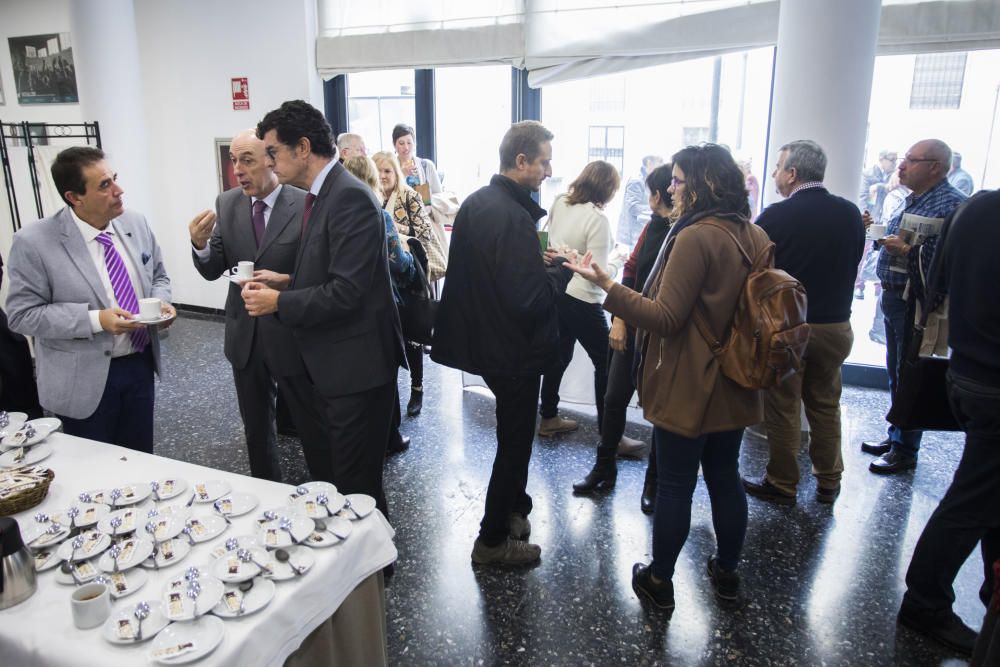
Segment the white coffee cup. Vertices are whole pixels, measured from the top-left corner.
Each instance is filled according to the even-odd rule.
[[[237,278],[241,280],[250,280],[253,278],[254,268],[254,263],[251,261],[240,261],[236,266],[232,267],[231,272]]]
[[[880,224],[873,224],[868,227],[867,237],[873,240],[880,240],[886,236],[886,225]]]
[[[161,318],[161,300],[157,298],[145,298],[139,300],[139,315],[141,320],[153,320]]]
[[[80,629],[88,629],[97,627],[104,623],[110,615],[111,609],[110,593],[108,588],[105,584],[97,583],[90,583],[79,587],[72,592],[71,599],[72,614],[74,625]]]

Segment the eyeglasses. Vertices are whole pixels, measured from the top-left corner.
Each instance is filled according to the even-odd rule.
[[[686,180],[675,178],[677,177],[672,177],[671,182],[671,184],[675,187],[686,184]]]
[[[925,162],[935,162],[939,161],[935,158],[913,158],[907,155],[901,160],[905,163],[909,163],[911,164]]]

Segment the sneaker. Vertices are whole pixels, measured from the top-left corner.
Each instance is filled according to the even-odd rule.
[[[565,419],[560,416],[549,418],[542,418],[539,427],[538,434],[543,437],[550,437],[560,433],[570,432],[574,431],[578,428],[578,424],[575,420]]]
[[[771,483],[765,476],[759,483],[743,478],[743,484],[747,493],[757,498],[779,505],[796,505],[796,496],[785,493],[781,491]]]
[[[977,633],[966,625],[951,609],[937,613],[925,611],[910,604],[904,599],[897,617],[897,623],[911,630],[927,637],[965,656],[971,656],[976,642]]]
[[[717,559],[714,556],[709,558],[707,565],[707,571],[717,597],[723,600],[730,601],[738,600],[739,596],[740,582],[739,574],[735,571],[728,571],[719,566]]]
[[[641,458],[647,451],[649,447],[647,443],[636,439],[633,439],[623,435],[620,440],[617,449],[617,456],[625,458]]]
[[[675,607],[673,586],[671,580],[664,580],[657,583],[653,581],[650,566],[637,562],[633,567],[632,588],[640,599],[645,599],[660,609],[671,610]]]
[[[483,565],[519,566],[532,564],[540,560],[541,548],[537,545],[509,538],[498,545],[493,547],[483,544],[479,538],[475,541],[471,556],[473,563]]]
[[[531,524],[527,517],[517,512],[510,514],[509,523],[509,534],[511,538],[515,540],[526,541],[530,535],[531,531]]]

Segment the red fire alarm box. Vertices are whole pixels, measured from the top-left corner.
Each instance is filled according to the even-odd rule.
[[[248,81],[247,77],[236,77],[231,79],[233,107],[234,110],[249,110],[250,106],[249,98]]]

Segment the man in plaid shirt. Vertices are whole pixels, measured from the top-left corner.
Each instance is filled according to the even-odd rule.
[[[912,245],[899,235],[903,216],[907,214],[943,220],[965,199],[965,195],[949,184],[947,177],[951,164],[952,153],[948,145],[938,139],[919,141],[910,148],[898,168],[900,183],[912,190],[905,207],[889,221],[886,237],[881,240],[876,272],[882,287],[881,305],[884,315],[886,335],[887,365],[891,396],[897,391],[899,370],[902,364],[914,319],[913,299],[923,299],[923,282],[919,267],[929,268],[937,243],[936,233]],[[881,474],[891,474],[916,467],[922,431],[903,431],[890,424],[887,437],[880,443],[862,442],[862,451],[880,456],[870,464],[870,471]],[[872,223],[872,218],[865,212],[864,220],[866,227]]]

